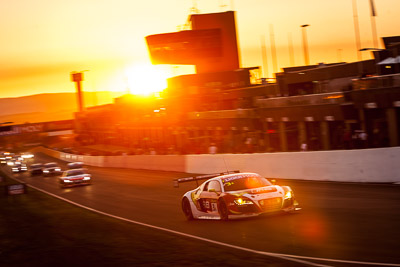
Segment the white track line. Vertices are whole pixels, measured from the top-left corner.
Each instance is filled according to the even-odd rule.
[[[144,223],[132,220],[114,215],[91,208],[72,201],[57,195],[36,187],[28,184],[14,177],[9,177],[16,180],[21,183],[24,183],[28,186],[42,192],[54,197],[60,199],[69,203],[88,210],[104,215],[117,219],[129,222],[135,224],[179,235],[219,245],[236,249],[257,254],[267,256],[278,258],[285,260],[292,261],[312,266],[327,267],[331,265],[326,265],[305,261],[303,260],[310,260],[337,263],[354,264],[361,265],[384,266],[395,266],[400,267],[400,264],[390,263],[363,262],[359,261],[340,260],[324,258],[320,258],[303,256],[284,254],[268,252],[260,251],[237,246],[201,237],[188,234],[165,228]]]

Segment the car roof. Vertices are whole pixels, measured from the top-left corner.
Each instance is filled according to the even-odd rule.
[[[88,173],[88,169],[84,168],[78,168],[76,169],[71,169],[65,170],[65,173],[77,172],[78,173]]]
[[[85,164],[82,162],[71,162],[67,164],[67,167],[73,169],[78,169],[80,166],[80,168]]]
[[[83,162],[71,162],[66,165],[83,165]]]
[[[251,172],[239,172],[241,173],[236,173],[223,175],[208,179],[208,180],[203,183],[204,184],[209,181],[214,180],[219,180],[221,181],[230,178],[241,178],[242,175],[244,179],[245,176],[252,176],[263,177],[260,174]]]

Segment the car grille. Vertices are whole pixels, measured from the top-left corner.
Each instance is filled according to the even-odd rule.
[[[259,204],[262,211],[273,211],[280,210],[282,206],[282,199],[280,198],[272,198],[268,199],[264,199],[259,201]]]

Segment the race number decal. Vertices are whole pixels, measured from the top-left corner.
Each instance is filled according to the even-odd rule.
[[[217,204],[218,203],[215,202],[211,203],[211,209],[212,211],[216,211],[217,209]]]

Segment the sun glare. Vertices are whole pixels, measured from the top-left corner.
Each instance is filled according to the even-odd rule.
[[[163,91],[167,86],[167,80],[168,76],[166,70],[161,68],[164,66],[157,66],[149,64],[142,64],[129,67],[125,70],[125,78],[129,92],[135,95],[148,95],[159,92]]]

